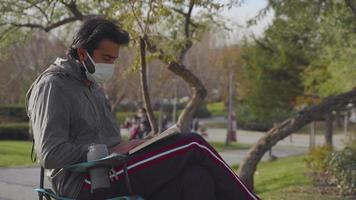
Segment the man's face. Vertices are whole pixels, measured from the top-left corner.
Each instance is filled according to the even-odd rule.
[[[93,54],[91,56],[95,63],[102,63],[113,64],[117,59],[119,55],[119,53],[120,45],[116,43],[106,39],[103,39],[99,44],[98,48],[94,49]],[[91,73],[95,71],[95,67],[91,64],[90,60],[88,57],[86,50],[82,48],[78,48],[77,50],[78,56],[79,54],[79,59],[81,62],[85,62],[88,68],[89,72],[91,72]]]
[[[118,57],[119,53],[119,50],[120,46],[116,43],[106,39],[103,39],[99,44],[98,48],[93,51],[93,55],[92,56],[93,60],[97,63],[104,63],[113,64]]]
[[[139,110],[138,112],[138,116],[142,118],[143,117],[147,114],[142,110]]]

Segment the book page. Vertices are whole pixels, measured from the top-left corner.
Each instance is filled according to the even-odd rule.
[[[147,140],[143,143],[130,150],[130,151],[127,153],[132,154],[144,148],[149,145],[158,141],[165,138],[169,137],[178,133],[180,133],[180,129],[178,125],[174,125],[172,126],[166,130],[150,139]]]

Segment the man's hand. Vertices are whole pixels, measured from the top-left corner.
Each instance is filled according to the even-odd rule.
[[[110,153],[114,153],[125,154],[129,152],[130,150],[143,143],[147,140],[143,139],[134,139],[136,140],[127,141],[123,141],[117,145],[110,149]]]

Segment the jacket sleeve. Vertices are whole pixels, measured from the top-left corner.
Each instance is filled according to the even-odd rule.
[[[69,131],[70,126],[71,110],[72,103],[60,81],[55,79],[53,80],[46,80],[38,84],[35,90],[32,90],[32,94],[29,103],[31,107],[31,113],[30,118],[32,125],[34,135],[36,151],[38,155],[41,164],[44,168],[51,169],[56,169],[61,168],[80,162],[86,162],[87,146],[74,144],[70,142]]]

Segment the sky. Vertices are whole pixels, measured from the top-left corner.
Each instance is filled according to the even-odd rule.
[[[247,28],[245,23],[250,19],[254,17],[258,14],[259,10],[263,9],[267,4],[267,0],[245,0],[243,4],[239,7],[235,7],[229,10],[225,10],[222,15],[227,18],[231,20],[232,23],[228,26],[235,31],[231,35],[231,40],[236,41],[240,40],[244,35],[248,35],[252,33],[258,36],[262,36],[264,30],[267,26],[272,20],[273,16],[273,12],[269,11],[269,13],[260,21],[255,25],[251,27]]]

